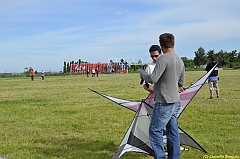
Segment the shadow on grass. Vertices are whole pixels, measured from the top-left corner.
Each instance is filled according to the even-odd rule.
[[[56,139],[52,139],[48,141],[43,142],[35,141],[35,147],[24,147],[30,152],[31,156],[30,158],[56,158],[61,159],[59,158],[86,159],[111,159],[119,145],[115,145],[113,141],[103,141],[95,140],[97,141],[90,140],[86,141],[82,139],[76,138],[71,138],[69,139],[58,140]],[[132,159],[139,158],[145,156],[145,155],[138,153],[126,153],[120,158],[128,159]]]

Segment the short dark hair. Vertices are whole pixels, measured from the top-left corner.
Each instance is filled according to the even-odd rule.
[[[174,36],[170,33],[163,33],[165,34],[161,34],[159,37],[159,39],[160,45],[164,47],[165,48],[174,48],[175,43]]]
[[[161,49],[159,45],[153,45],[149,48],[149,52],[151,52],[158,51],[160,55],[161,53]]]

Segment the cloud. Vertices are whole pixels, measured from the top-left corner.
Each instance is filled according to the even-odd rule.
[[[120,15],[124,12],[120,11],[116,11],[115,13],[119,15]]]
[[[116,11],[115,13],[118,15],[126,14],[127,15],[135,14],[135,12],[131,12],[127,10],[129,9],[125,9],[125,11]]]
[[[135,12],[129,12],[127,8],[125,11],[125,14],[135,14]]]

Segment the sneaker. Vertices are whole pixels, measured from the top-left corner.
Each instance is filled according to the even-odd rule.
[[[180,149],[181,151],[186,150],[187,151],[189,149],[182,146],[180,146]]]
[[[219,96],[216,97],[219,98]]]
[[[213,99],[213,96],[210,96],[210,99]]]

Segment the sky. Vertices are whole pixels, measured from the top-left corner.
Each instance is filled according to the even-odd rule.
[[[193,59],[199,47],[203,47],[206,52],[213,49],[216,53],[221,50],[229,52],[235,50],[240,51],[240,0],[234,0],[170,0],[166,1],[162,0],[77,0],[0,0],[0,72],[23,72],[25,67],[31,67],[39,72],[42,70],[61,71],[63,67],[63,62],[76,61],[81,60],[93,63],[102,62],[109,62],[109,60],[122,59],[130,63],[142,60],[143,64],[149,62],[149,47],[154,44],[159,44],[159,35],[166,32],[171,33],[175,36],[175,53],[181,57],[186,57],[189,59]]]

